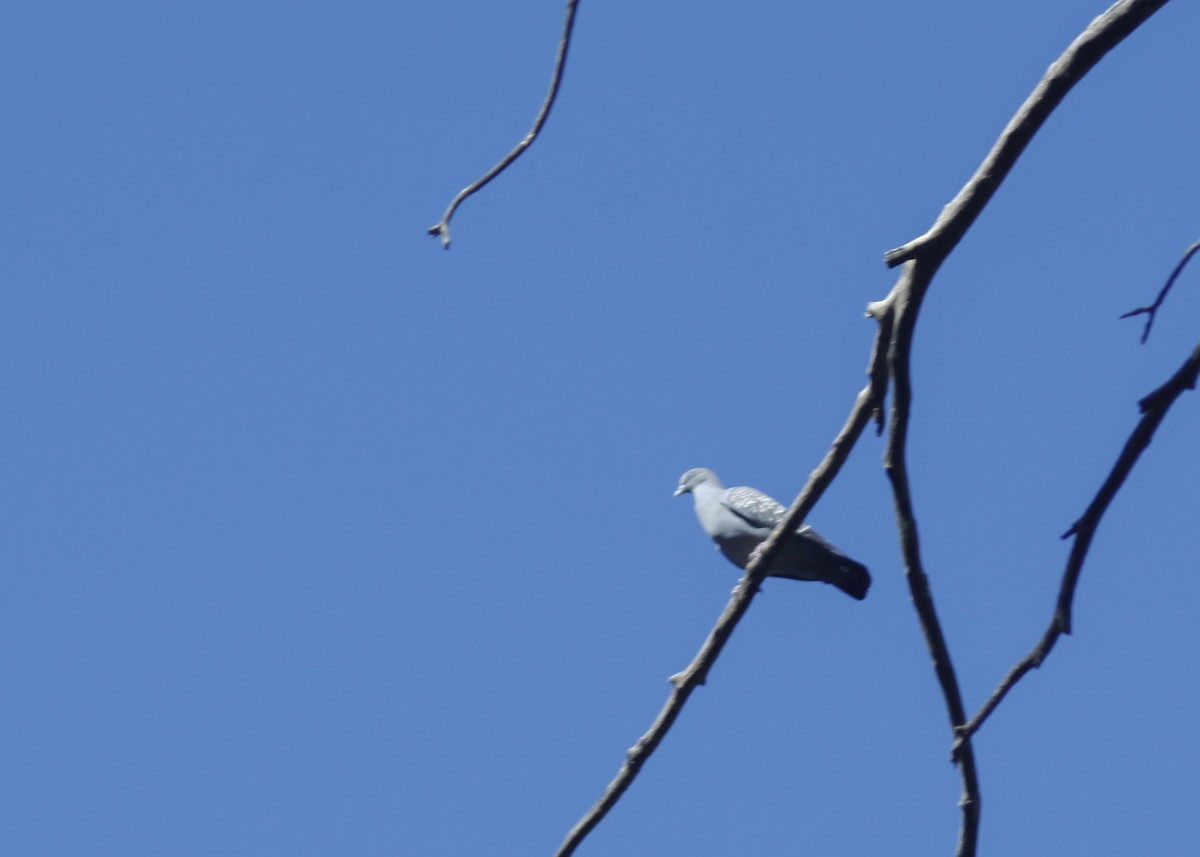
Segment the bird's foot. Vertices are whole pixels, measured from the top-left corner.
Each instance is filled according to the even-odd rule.
[[[731,595],[736,595],[745,586],[747,578],[743,576],[731,591]],[[760,585],[756,590],[756,594],[762,591]]]

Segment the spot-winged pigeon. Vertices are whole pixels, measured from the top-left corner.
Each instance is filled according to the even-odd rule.
[[[770,497],[750,487],[725,488],[714,472],[706,468],[695,468],[683,473],[674,496],[689,493],[693,495],[696,514],[703,528],[724,555],[740,568],[745,568],[755,550],[786,515],[787,509]],[[855,599],[864,599],[871,581],[867,568],[842,553],[810,527],[805,525],[799,528],[787,542],[771,569],[770,576],[802,580],[816,580],[832,584]]]

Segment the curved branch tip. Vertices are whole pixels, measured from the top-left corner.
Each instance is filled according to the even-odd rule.
[[[441,242],[444,250],[449,250],[451,242],[451,236],[449,226],[447,222],[443,221],[430,227],[426,230],[428,235],[440,237]]]

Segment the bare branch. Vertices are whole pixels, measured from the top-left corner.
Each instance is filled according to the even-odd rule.
[[[558,857],[568,857],[616,803],[674,722],[692,691],[701,684],[758,590],[786,535],[798,527],[835,475],[868,422],[874,418],[881,429],[887,380],[894,385],[884,466],[892,486],[906,577],[956,739],[955,754],[962,781],[961,820],[957,857],[975,857],[981,813],[981,795],[965,707],[923,565],[907,467],[907,444],[912,398],[910,358],[915,326],[922,301],[938,269],[990,200],[1026,146],[1073,86],[1109,51],[1168,1],[1164,0],[1121,0],[1094,21],[1050,68],[1010,122],[977,171],[925,234],[884,256],[890,267],[906,264],[897,283],[885,300],[869,305],[867,314],[880,321],[870,368],[871,381],[858,396],[847,423],[787,515],[748,566],[744,577],[692,664],[671,679],[673,690],[651,728],[628,753],[625,763],[599,800],[571,831],[558,852]],[[1077,574],[1065,582],[1055,619],[1055,635],[1069,629],[1069,610]],[[1160,390],[1142,402],[1146,403],[1179,395]],[[1077,549],[1092,536],[1082,534],[1087,515],[1078,526]],[[1191,367],[1190,384],[1195,385],[1196,366]],[[1179,383],[1185,383],[1189,376],[1181,370]],[[1200,346],[1193,360],[1200,366]]]
[[[1158,310],[1178,277],[1191,258],[1200,248],[1200,240],[1190,246],[1174,269],[1153,303],[1148,306],[1138,308],[1122,315],[1122,319],[1144,314],[1148,315],[1141,340],[1143,344],[1147,341]]]
[[[976,172],[924,235],[884,255],[889,266],[906,265],[890,295],[880,306],[895,314],[895,328],[888,356],[894,396],[884,465],[892,486],[906,577],[956,739],[953,758],[959,763],[962,785],[960,804],[962,815],[957,853],[961,857],[972,857],[976,853],[981,809],[981,792],[961,692],[924,570],[907,469],[906,452],[911,403],[910,355],[914,330],[921,303],[939,267],[975,221],[1014,166],[1021,153],[1072,87],[1113,48],[1163,5],[1167,0],[1121,0],[1090,24],[1050,68],[1011,120]],[[1057,617],[1069,626],[1069,595],[1062,599]]]
[[[889,297],[891,310],[895,315],[895,328],[888,354],[893,393],[888,438],[884,458],[884,467],[892,486],[902,555],[909,589],[946,704],[952,729],[958,729],[967,719],[955,671],[932,597],[928,577],[924,571],[907,467],[907,440],[911,410],[912,393],[910,359],[914,330],[921,303],[937,265],[911,261],[906,267]],[[959,759],[962,788],[960,803],[962,818],[957,849],[957,857],[972,857],[976,852],[981,806],[981,793],[971,744],[968,739],[963,744]]]
[[[945,206],[935,223],[925,234],[885,254],[885,260],[890,268],[927,255],[947,256],[974,222],[1011,170],[1027,145],[1071,89],[1114,47],[1165,4],[1169,0],[1120,0],[1093,21],[1088,27],[1049,68],[1034,90],[1010,121],[976,172],[953,200]]]
[[[673,688],[664,706],[650,728],[626,754],[626,760],[599,800],[572,829],[556,853],[556,857],[569,857],[612,808],[635,779],[641,768],[664,738],[694,690],[705,683],[709,672],[738,623],[744,615],[788,537],[797,529],[837,475],[872,416],[882,405],[886,391],[886,374],[881,367],[886,357],[886,345],[891,335],[891,314],[881,318],[868,372],[871,379],[857,397],[846,422],[819,466],[814,470],[783,521],[778,525],[745,569],[745,573],[712,630],[691,663],[682,671],[670,677]]]
[[[908,263],[888,300],[897,314],[896,329],[889,355],[893,387],[893,406],[885,466],[893,487],[902,552],[911,593],[944,696],[955,737],[953,759],[959,763],[962,780],[962,820],[957,852],[960,857],[972,857],[976,852],[981,806],[981,798],[971,739],[976,728],[969,727],[954,670],[929,589],[929,582],[922,566],[916,523],[909,489],[906,462],[906,445],[911,397],[909,362],[912,336],[921,302],[938,268],[974,222],[1014,166],[1021,153],[1072,87],[1112,49],[1163,5],[1167,0],[1121,0],[1092,22],[1049,69],[1009,123],[976,172],[924,235],[884,255],[889,267]],[[1065,577],[1052,635],[1041,661],[1061,630],[1069,630],[1069,609],[1077,574]],[[989,701],[988,714],[1009,689],[1002,685],[1002,691]],[[1017,681],[1032,663],[1011,680]]]
[[[1031,670],[1041,665],[1061,635],[1071,633],[1071,613],[1075,591],[1089,548],[1105,512],[1144,451],[1148,448],[1158,427],[1177,398],[1186,390],[1195,389],[1200,368],[1200,343],[1167,382],[1140,400],[1139,407],[1143,415],[1131,434],[1108,476],[1083,514],[1062,537],[1075,538],[1062,579],[1054,613],[1048,628],[1033,650],[1014,666],[971,720],[959,729],[952,750],[952,757],[957,757],[966,741],[977,732],[1012,688]]]
[[[871,379],[870,389],[874,391],[872,418],[876,425],[876,436],[882,436],[884,429],[884,413],[889,376],[887,353],[892,339],[894,326],[893,299],[895,291],[882,301],[868,303],[865,315],[876,319],[881,326],[874,344],[870,362],[869,375]]]
[[[567,0],[564,24],[558,47],[556,59],[549,90],[529,132],[505,157],[481,177],[458,193],[451,202],[439,222],[427,230],[429,234],[441,237],[443,248],[448,250],[451,244],[450,221],[460,204],[494,179],[519,157],[536,139],[547,119],[554,103],[563,77],[579,0]]]

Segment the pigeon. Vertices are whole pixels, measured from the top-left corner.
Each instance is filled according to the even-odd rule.
[[[749,487],[725,488],[715,473],[707,468],[695,468],[683,473],[674,495],[693,494],[696,515],[705,531],[724,555],[737,566],[744,569],[760,546],[786,515],[787,509],[769,496]],[[844,554],[810,527],[804,524],[790,537],[769,572],[769,576],[801,580],[815,580],[831,584],[857,600],[865,599],[871,580],[867,567]]]

